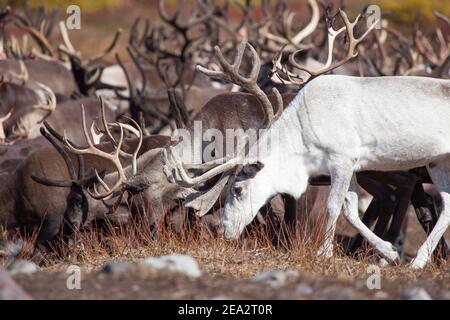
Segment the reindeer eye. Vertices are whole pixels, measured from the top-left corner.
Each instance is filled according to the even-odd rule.
[[[234,193],[239,196],[240,194],[241,196],[242,191],[242,187],[235,187],[234,189]]]

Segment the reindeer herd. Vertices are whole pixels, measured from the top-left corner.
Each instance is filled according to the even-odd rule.
[[[300,216],[314,213],[299,209],[299,204],[307,194],[326,210],[326,237],[318,254],[332,256],[336,225],[341,212],[358,233],[346,250],[352,254],[368,243],[390,262],[403,262],[402,248],[407,224],[407,210],[411,203],[428,237],[410,266],[414,268],[423,268],[434,254],[447,259],[448,248],[443,236],[450,222],[450,19],[437,11],[433,35],[421,28],[419,20],[408,35],[390,26],[386,16],[371,24],[366,14],[351,21],[344,10],[324,1],[308,0],[310,15],[309,21],[298,21],[297,15],[285,1],[262,1],[259,7],[251,1],[194,1],[189,7],[182,0],[173,14],[169,14],[164,0],[158,0],[159,22],[137,18],[130,29],[126,55],[115,54],[115,64],[104,59],[114,51],[124,32],[118,28],[108,47],[88,59],[75,48],[57,9],[48,13],[44,7],[34,10],[5,7],[0,9],[0,224],[7,237],[36,233],[38,250],[53,241],[70,239],[74,234],[98,220],[125,225],[134,217],[145,218],[156,242],[162,226],[172,224],[176,233],[181,222],[202,221],[214,235],[236,240],[254,220],[263,224],[277,215],[281,229],[295,230]],[[357,199],[363,195],[362,190],[373,196],[361,219]],[[220,152],[226,143],[219,135],[227,136],[231,132],[244,134],[232,136],[232,151]],[[259,132],[255,141],[248,138],[249,131]],[[217,135],[205,138],[212,129]],[[58,27],[59,37],[53,34]]]

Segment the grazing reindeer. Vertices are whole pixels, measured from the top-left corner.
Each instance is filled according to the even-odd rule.
[[[332,241],[337,220],[343,205],[346,218],[366,239],[390,261],[398,260],[398,253],[390,243],[382,240],[363,224],[358,216],[355,172],[370,170],[388,171],[393,170],[406,170],[421,166],[426,166],[432,180],[441,194],[444,205],[444,209],[436,225],[411,264],[415,269],[424,267],[450,222],[450,191],[448,183],[450,179],[449,146],[450,133],[447,124],[450,119],[449,108],[450,81],[411,77],[360,78],[341,76],[322,76],[311,81],[301,90],[279,119],[274,122],[267,134],[260,139],[256,147],[263,146],[277,134],[280,140],[269,152],[249,161],[237,176],[228,196],[224,211],[224,230],[226,238],[236,238],[269,198],[278,193],[288,193],[297,198],[305,191],[309,177],[325,174],[331,176],[331,189],[327,205],[328,220],[327,229],[330,235],[320,251],[328,256],[332,255]],[[350,41],[347,58],[354,57],[356,45],[362,40],[353,37],[354,23],[350,23],[345,13],[341,12]],[[297,64],[296,68],[307,71],[313,77],[319,76],[319,72],[308,70]],[[330,66],[325,66],[320,72],[329,70]],[[393,133],[388,127],[397,127]],[[325,96],[323,92],[329,92],[331,96]],[[254,174],[248,175],[248,170]]]
[[[137,172],[133,174],[131,167],[119,167],[116,159],[117,172],[107,174],[98,188],[102,193],[97,193],[97,198],[107,198],[121,191],[127,191],[133,195],[139,206],[145,206],[150,205],[150,210],[146,210],[150,215],[150,221],[158,225],[166,208],[169,208],[177,199],[187,199],[186,206],[192,208],[197,211],[197,215],[202,216],[209,211],[221,194],[223,187],[228,180],[229,175],[225,175],[218,181],[210,181],[206,180],[188,183],[181,186],[172,179],[168,179],[167,174],[170,165],[167,160],[167,148],[150,150],[137,159]],[[253,94],[241,93],[230,93],[219,95],[209,101],[192,120],[202,122],[202,134],[209,129],[215,129],[225,134],[226,129],[243,130],[263,128],[269,124],[275,115],[279,114],[283,105],[282,97],[278,95],[266,96],[257,86],[256,82],[261,63],[255,51],[252,57],[253,70],[248,79],[238,74],[238,70],[243,57],[245,47],[241,47],[233,68],[230,64],[230,77]],[[214,165],[210,163],[188,165],[191,171],[196,172],[207,169]],[[95,152],[92,148],[82,150],[72,147],[68,143],[69,151],[78,154],[91,154]],[[294,95],[285,95],[285,104],[291,100]],[[192,132],[191,137],[195,137],[194,132],[195,126],[187,128]],[[179,144],[172,150],[182,149],[184,144]],[[144,201],[138,201],[141,195]],[[110,161],[114,160],[104,155]]]
[[[106,173],[113,171],[115,167],[111,163],[91,155],[80,157],[69,154],[65,151],[62,145],[63,138],[56,133],[46,122],[40,132],[51,142],[52,148],[49,144],[34,152],[27,158],[5,179],[0,192],[0,224],[12,232],[18,228],[26,232],[39,230],[38,241],[54,240],[63,227],[63,233],[66,237],[79,228],[88,224],[94,219],[113,219],[128,215],[128,208],[112,205],[104,201],[98,200],[92,197],[88,189],[96,178],[93,169]],[[96,145],[99,152],[120,152],[121,157],[136,157],[145,151],[165,145],[168,141],[168,137],[159,136],[145,137],[141,136],[137,139],[124,139],[122,133],[122,139],[114,142],[121,148],[116,148],[109,142]],[[124,124],[107,124],[103,115],[102,118],[103,132],[108,132],[108,137],[113,135],[108,130],[104,130],[104,126],[120,127],[125,130],[140,134],[140,130]],[[102,105],[102,116],[105,112]]]

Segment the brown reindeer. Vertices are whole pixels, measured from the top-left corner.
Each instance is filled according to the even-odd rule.
[[[0,191],[0,224],[12,232],[18,228],[24,232],[31,232],[38,231],[38,241],[53,240],[62,231],[66,237],[74,231],[98,218],[109,218],[126,217],[128,213],[128,207],[113,206],[106,201],[96,200],[88,189],[96,177],[95,172],[101,172],[100,175],[114,170],[114,165],[95,156],[91,155],[77,157],[67,153],[62,145],[63,138],[58,135],[46,122],[45,129],[41,127],[41,132],[53,146],[42,148],[34,152],[24,161],[17,168],[8,178]],[[130,130],[135,133],[141,131],[128,126],[117,123],[107,125],[121,128],[122,134],[117,144],[120,148],[116,149],[110,142],[96,146],[97,150],[104,153],[115,152],[122,157],[137,156],[143,152],[165,145],[168,141],[167,137],[157,136],[145,137],[141,136],[137,139],[124,139],[123,130]]]

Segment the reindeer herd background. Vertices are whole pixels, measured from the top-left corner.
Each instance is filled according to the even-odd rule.
[[[347,16],[344,3],[308,0],[308,20],[300,21],[288,1],[182,1],[172,9],[161,0],[157,3],[159,17],[136,18],[130,30],[110,30],[111,44],[105,48],[94,48],[98,52],[89,57],[73,45],[60,11],[18,6],[0,7],[0,222],[6,242],[33,235],[37,251],[45,254],[55,241],[70,246],[71,237],[96,222],[126,226],[137,220],[143,220],[157,242],[162,228],[178,234],[196,222],[215,238],[223,236],[222,214],[224,200],[237,172],[250,178],[259,171],[258,163],[243,167],[231,162],[182,163],[178,156],[184,145],[175,141],[176,129],[194,130],[194,122],[202,121],[202,130],[215,129],[225,134],[227,129],[262,129],[270,127],[301,89],[326,73],[363,77],[416,76],[445,79],[450,78],[450,18],[438,11],[434,11],[436,22],[432,27],[419,22],[406,31],[394,28],[386,16],[372,24],[366,10],[355,19]],[[402,252],[407,222],[407,209],[412,204],[425,233],[430,233],[438,219],[441,205],[439,197],[431,186],[423,187],[432,181],[423,167],[410,170],[390,172],[366,171],[356,173],[361,195],[370,194],[373,198],[363,214],[363,221],[378,236],[392,243]],[[289,247],[291,237],[309,230],[299,225],[304,216],[315,217],[325,206],[331,178],[322,175],[309,179],[310,187],[299,201],[286,194],[275,196],[258,214],[251,227],[267,227],[274,245]],[[344,250],[350,255],[368,247],[359,234],[346,244]],[[443,238],[434,254],[439,258],[447,260],[448,248]],[[126,53],[116,54],[117,44],[127,35]]]

